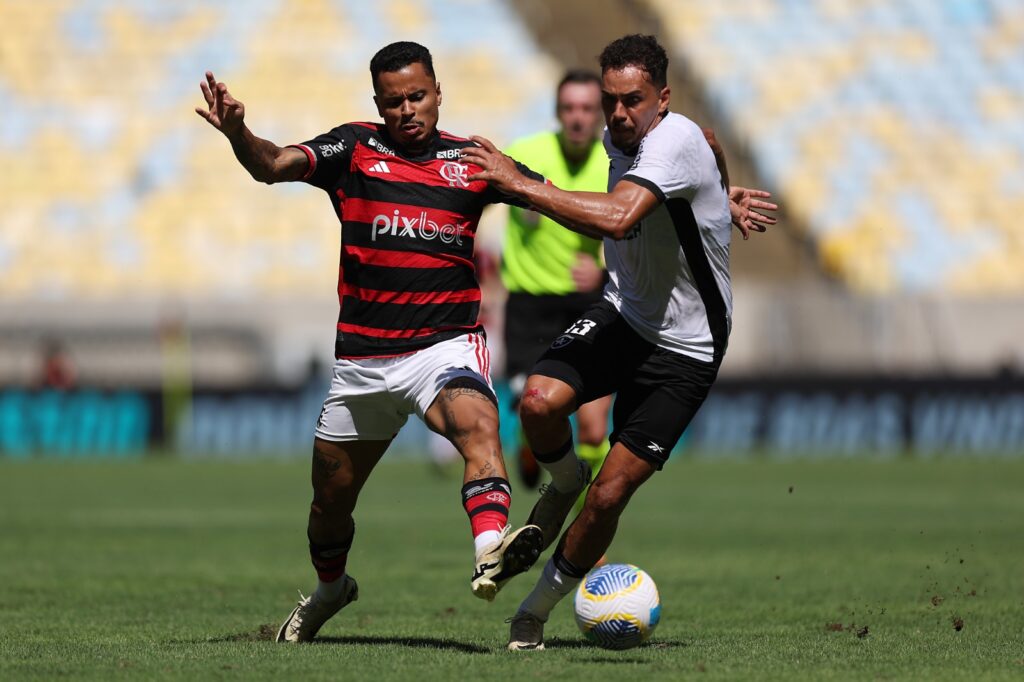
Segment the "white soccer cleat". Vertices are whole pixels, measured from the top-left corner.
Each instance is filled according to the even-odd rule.
[[[486,548],[476,557],[475,568],[471,581],[471,588],[474,595],[479,598],[492,601],[500,589],[512,578],[528,570],[538,559],[542,550],[543,534],[540,528],[531,524],[514,531],[510,525],[504,528],[498,541]]]
[[[324,623],[332,617],[345,606],[358,599],[358,587],[356,581],[351,577],[347,575],[342,578],[345,582],[341,596],[335,601],[328,602],[317,597],[316,592],[307,597],[302,597],[298,604],[281,626],[276,638],[276,642],[291,642],[295,643],[312,641]]]
[[[511,624],[509,641],[507,647],[509,651],[517,651],[544,650],[543,638],[544,622],[529,612],[518,612],[515,616],[505,621]]]
[[[581,493],[590,482],[592,473],[590,465],[582,460],[578,460],[579,471],[578,485],[571,490],[566,492],[560,491],[550,483],[540,487],[541,496],[535,504],[526,522],[540,527],[543,533],[543,542],[542,551],[546,549],[557,540],[565,521],[575,502]]]

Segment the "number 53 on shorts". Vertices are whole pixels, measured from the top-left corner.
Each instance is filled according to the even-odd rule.
[[[564,347],[573,341],[574,337],[578,337],[589,340],[588,337],[597,327],[597,323],[589,319],[583,318],[574,323],[552,342],[551,348],[556,349]]]

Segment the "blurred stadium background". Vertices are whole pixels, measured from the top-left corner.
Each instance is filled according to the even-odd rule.
[[[371,3],[348,0],[0,0],[0,458],[135,456],[160,450],[191,457],[306,456],[332,353],[339,230],[321,194],[302,185],[261,187],[238,166],[224,140],[193,113],[203,72],[211,68],[245,104],[252,130],[281,144],[299,141],[348,120],[375,120],[367,64],[376,49],[396,39],[415,39],[432,49],[445,96],[440,127],[458,134],[482,133],[501,144],[554,124],[554,85],[566,66],[591,66],[604,43],[627,32],[656,33],[670,51],[674,109],[719,132],[737,183],[769,188],[785,209],[774,233],[733,243],[736,319],[721,382],[681,447],[702,455],[766,452],[779,456],[1018,455],[1024,450],[1024,225],[1024,5],[1018,0],[608,0],[550,3],[539,0],[382,0]],[[484,284],[499,381],[501,291],[494,277]],[[501,209],[486,217],[485,264],[500,257]],[[396,451],[423,457],[422,426],[409,422]]]

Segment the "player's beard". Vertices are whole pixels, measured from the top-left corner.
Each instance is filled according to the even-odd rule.
[[[636,138],[636,128],[617,129],[609,129],[612,145],[624,153],[628,153],[637,148],[641,139]]]

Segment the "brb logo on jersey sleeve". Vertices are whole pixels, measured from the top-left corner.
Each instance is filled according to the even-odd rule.
[[[380,214],[374,217],[371,226],[371,240],[375,242],[379,236],[406,237],[414,239],[432,240],[437,239],[446,244],[454,243],[459,246],[463,245],[462,236],[465,230],[465,226],[456,224],[450,224],[439,225],[434,221],[428,219],[426,211],[422,211],[417,217],[409,218],[401,215],[396,209],[391,216]]]
[[[368,145],[376,150],[382,154],[393,156],[397,155],[393,150],[377,140],[376,138],[370,137],[368,141]]]

